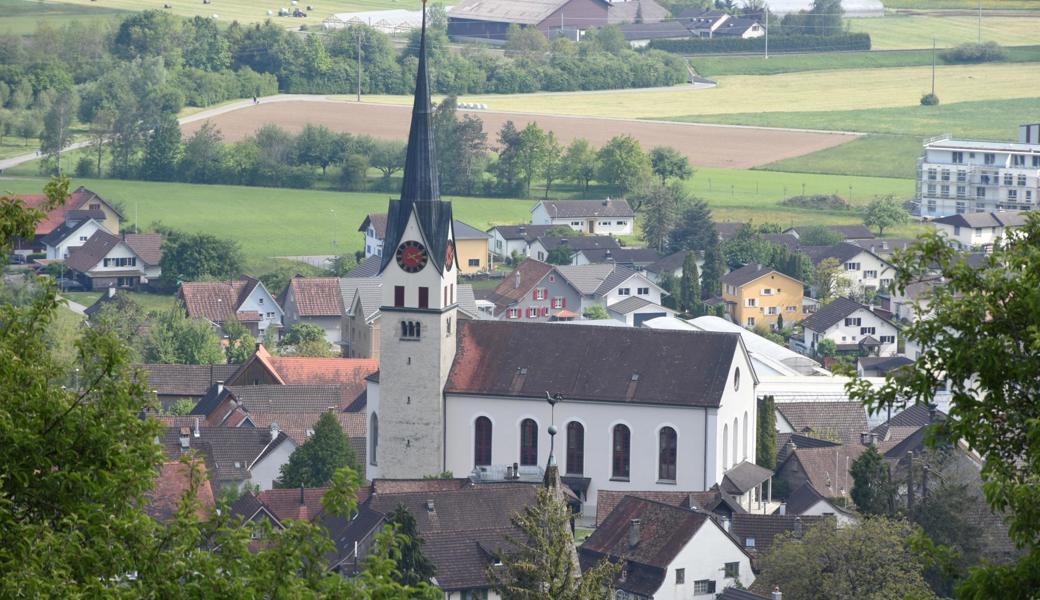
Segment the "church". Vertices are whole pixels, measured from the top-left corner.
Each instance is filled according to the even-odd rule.
[[[418,73],[401,197],[390,201],[381,267],[382,294],[379,371],[367,381],[368,444],[366,478],[409,479],[451,472],[457,477],[496,478],[540,475],[552,452],[566,480],[582,499],[585,514],[594,514],[599,490],[702,491],[720,483],[728,469],[755,460],[757,378],[739,333],[674,331],[567,324],[461,320],[456,297],[459,267],[455,251],[452,204],[440,198],[424,29],[420,47]]]

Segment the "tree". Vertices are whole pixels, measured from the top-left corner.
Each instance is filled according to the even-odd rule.
[[[606,309],[600,305],[592,305],[585,310],[583,315],[585,319],[592,320],[605,320],[611,318]]]
[[[276,483],[279,488],[321,487],[330,483],[338,470],[347,467],[355,471],[360,470],[356,457],[347,437],[333,412],[323,412],[313,427],[314,434],[293,452],[289,460],[280,470],[280,476]]]
[[[537,502],[512,517],[512,524],[523,532],[522,538],[510,540],[512,546],[503,549],[501,569],[489,569],[487,574],[493,588],[505,600],[599,600],[605,597],[613,597],[613,581],[621,566],[603,560],[582,572],[578,565],[571,528],[571,512],[567,504],[550,489],[543,488],[538,491]]]
[[[543,33],[537,27],[521,27],[516,24],[511,24],[507,30],[506,37],[505,52],[507,56],[520,57],[531,60],[543,60],[545,55],[549,50],[549,42]]]
[[[350,154],[344,160],[340,176],[340,188],[349,191],[361,191],[366,188],[367,178],[367,173],[369,166],[368,160],[364,155],[358,154]]]
[[[615,55],[619,55],[631,49],[629,43],[625,40],[620,28],[615,25],[608,26],[595,29],[590,37],[594,44],[599,47],[602,51]]]
[[[696,316],[702,315],[702,301],[700,285],[700,276],[697,265],[697,257],[696,253],[691,251],[687,253],[682,265],[682,275],[680,281],[680,298],[682,310],[687,313]]]
[[[749,224],[745,224],[723,244],[723,251],[726,262],[730,268],[735,269],[751,263],[766,264],[772,256],[773,247]]]
[[[851,288],[851,281],[844,274],[843,265],[835,258],[827,258],[815,266],[812,279],[818,299],[822,304],[827,304],[836,297],[849,295]]]
[[[568,147],[564,159],[568,178],[583,187],[583,194],[587,196],[591,182],[595,177],[598,171],[598,155],[587,140],[578,138],[572,141]]]
[[[244,364],[252,355],[256,348],[256,340],[245,326],[235,319],[231,319],[226,321],[221,325],[227,338],[227,344],[225,348],[225,352],[228,364]]]
[[[299,323],[288,328],[279,342],[279,349],[284,355],[332,358],[334,354],[330,345],[326,339],[324,330],[315,324]]]
[[[211,122],[207,121],[188,139],[184,146],[179,165],[179,179],[189,183],[215,183],[221,180],[223,167],[223,141],[222,134]]]
[[[185,66],[214,72],[221,71],[229,68],[231,64],[230,46],[228,36],[222,35],[216,20],[200,16],[196,16],[183,24],[183,53]]]
[[[520,151],[521,144],[520,133],[513,121],[509,119],[501,128],[498,135],[498,159],[494,166],[494,171],[500,191],[508,195],[519,194],[522,176],[521,172]]]
[[[483,128],[483,120],[468,114],[459,120],[456,109],[457,99],[453,96],[449,96],[439,103],[434,111],[433,122],[434,135],[438,151],[438,170],[442,192],[458,194],[472,195],[481,179],[487,159],[487,135]]]
[[[851,493],[852,500],[861,512],[872,515],[890,515],[893,511],[893,491],[888,469],[883,458],[875,446],[871,444],[852,464],[850,471],[854,481]]]
[[[651,168],[649,159],[636,139],[627,135],[621,135],[613,138],[604,146],[600,150],[598,154],[599,170],[598,179],[616,187],[622,196],[626,195],[641,187],[651,175]]]
[[[704,251],[704,260],[701,279],[702,287],[702,298],[708,299],[720,296],[722,292],[722,278],[726,273],[721,245],[717,232],[712,228],[708,244]]]
[[[563,149],[556,137],[554,132],[549,131],[547,138],[543,160],[541,174],[545,182],[545,198],[548,199],[553,183],[558,180],[564,167],[563,158]]]
[[[565,245],[560,245],[549,252],[546,258],[546,263],[557,265],[569,265],[573,263],[574,252],[571,248]]]
[[[898,225],[904,224],[909,221],[909,215],[901,202],[892,195],[887,195],[874,198],[867,207],[864,218],[864,225],[878,228],[879,236],[883,234],[885,229]]]
[[[422,548],[424,541],[420,536],[415,518],[404,505],[398,505],[394,510],[387,514],[387,523],[393,527],[396,534],[402,536],[402,542],[399,548],[400,555],[397,561],[397,565],[400,572],[400,583],[411,586],[415,586],[430,582],[435,575],[435,567],[423,553]]]
[[[176,175],[181,148],[181,134],[179,124],[175,114],[165,114],[159,124],[149,133],[144,152],[144,156],[141,166],[141,174],[144,179],[156,181],[173,181]]]
[[[39,116],[30,111],[23,111],[19,117],[17,123],[17,131],[19,136],[23,138],[23,145],[28,145],[29,140],[36,137],[40,134],[41,128]]]
[[[756,451],[756,464],[771,470],[776,469],[777,464],[775,399],[771,396],[765,396],[758,401],[758,409]]]
[[[777,537],[770,552],[762,558],[760,578],[772,585],[778,585],[785,595],[802,600],[843,600],[853,598],[865,600],[886,600],[897,598],[936,599],[923,578],[924,562],[908,541],[918,530],[907,522],[869,516],[858,524],[836,529],[833,521],[824,521],[809,529],[802,535],[787,533]]]
[[[675,178],[681,180],[686,180],[693,176],[693,170],[687,157],[672,147],[662,146],[653,147],[649,154],[653,172],[661,179],[661,183],[665,184],[669,178]]]
[[[669,238],[669,250],[673,252],[683,250],[706,251],[715,233],[715,227],[710,210],[705,202],[700,199],[695,199],[687,204]]]
[[[667,248],[671,236],[675,228],[681,204],[687,199],[684,193],[678,186],[670,186],[654,182],[639,193],[636,199],[642,210],[642,237],[648,246],[662,252]]]
[[[89,131],[90,140],[96,153],[96,173],[99,178],[102,174],[102,162],[104,149],[106,142],[108,142],[112,133],[116,117],[115,111],[106,107],[95,110],[94,117],[90,122]]]
[[[889,377],[878,390],[863,381],[855,381],[849,393],[873,410],[910,403],[933,403],[939,390],[949,384],[950,417],[939,424],[930,439],[935,443],[963,442],[984,460],[981,472],[986,499],[993,511],[1006,517],[1012,540],[1023,553],[1014,565],[976,567],[958,589],[958,598],[1029,598],[1040,586],[1040,548],[1036,544],[1040,531],[1040,498],[1035,492],[1040,456],[1040,439],[1036,434],[1040,412],[1035,401],[1036,373],[1040,372],[1040,318],[1034,308],[1040,304],[1040,221],[1032,214],[1014,238],[999,246],[975,269],[941,236],[929,233],[894,259],[894,289],[904,294],[908,285],[940,278],[944,285],[933,286],[928,297],[928,313],[905,327],[902,333],[908,341],[921,345],[921,354],[913,366]]]
[[[372,152],[368,156],[370,164],[381,172],[383,176],[384,186],[386,187],[392,176],[399,171],[404,170],[407,146],[404,142],[397,140],[376,140],[373,144]]]
[[[516,149],[518,163],[520,167],[520,176],[523,180],[525,194],[529,197],[533,179],[537,174],[543,171],[548,151],[549,139],[545,132],[536,123],[532,122],[527,125],[520,133],[517,139],[519,143]]]
[[[307,124],[295,140],[295,154],[299,163],[322,168],[322,176],[327,175],[327,167],[343,159],[346,149],[343,138],[324,126]]]
[[[835,245],[844,241],[843,237],[840,233],[822,225],[814,225],[801,228],[799,228],[799,243],[803,246],[826,246]]]
[[[238,277],[242,270],[242,254],[237,242],[202,233],[186,233],[167,229],[162,232],[165,236],[162,248],[163,252],[161,266],[163,279],[173,284],[186,281],[196,281],[204,278],[231,279]]]
[[[75,91],[69,90],[59,94],[45,114],[41,139],[41,152],[56,164],[56,171],[60,173],[61,167],[60,161],[61,153],[72,141],[72,126],[78,112],[79,98]]]
[[[180,307],[175,307],[157,315],[152,321],[147,338],[143,341],[143,356],[146,363],[177,364],[221,364],[227,362],[219,337],[209,324],[200,320],[189,319]]]
[[[832,339],[826,338],[819,341],[816,346],[816,356],[827,358],[832,358],[838,356],[837,344]]]

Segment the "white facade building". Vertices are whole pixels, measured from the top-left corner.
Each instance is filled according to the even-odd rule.
[[[562,225],[587,234],[612,235],[631,235],[634,229],[635,213],[625,200],[608,199],[601,200],[541,201],[533,208],[531,222],[536,225]]]
[[[46,249],[46,259],[51,260],[64,260],[68,258],[70,249],[82,246],[99,230],[111,233],[100,223],[96,220],[91,218],[70,227],[60,227],[42,240]]]
[[[883,258],[872,252],[854,244],[844,242],[833,246],[815,247],[803,247],[802,249],[812,260],[815,266],[832,257],[842,266],[838,277],[846,282],[851,291],[857,294],[861,294],[868,290],[875,291],[886,289],[890,286],[894,273],[892,265]],[[821,290],[816,290],[817,296],[821,294]],[[840,282],[835,282],[837,288]]]
[[[880,356],[892,356],[897,354],[899,328],[889,320],[870,308],[842,296],[825,306],[802,322],[803,332],[801,347],[809,353],[815,353],[820,342],[826,339],[835,342],[839,351],[850,352],[860,350]]]
[[[919,174],[917,194],[920,205],[920,215],[928,217],[941,217],[956,214],[1009,210],[1035,210],[1040,199],[1040,140],[1035,139],[1030,126],[1023,126],[1019,143],[954,140],[947,137],[931,140],[924,145],[924,154],[918,161]]]
[[[946,237],[957,248],[968,250],[976,249],[988,251],[1026,223],[1027,214],[1019,211],[1001,211],[995,212],[958,214],[940,218],[931,222],[938,232]]]

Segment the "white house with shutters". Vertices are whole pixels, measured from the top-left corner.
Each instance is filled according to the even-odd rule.
[[[889,262],[875,253],[854,244],[844,242],[831,246],[807,246],[800,248],[812,261],[816,266],[828,259],[835,259],[840,265],[839,278],[847,282],[851,291],[861,294],[867,291],[875,291],[887,289],[890,285],[894,276],[894,269]],[[816,289],[817,296],[822,292]]]
[[[563,225],[587,234],[608,235],[630,235],[634,232],[635,214],[626,200],[607,199],[601,200],[540,201],[532,210],[531,223],[537,225]]]
[[[894,356],[898,350],[898,338],[899,328],[886,315],[882,315],[878,309],[866,306],[847,298],[839,297],[802,321],[803,336],[798,349],[815,355],[821,340],[831,340],[836,344],[839,352],[863,352],[880,356]]]

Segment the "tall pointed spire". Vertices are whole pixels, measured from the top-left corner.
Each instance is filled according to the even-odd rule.
[[[432,106],[430,94],[426,40],[426,1],[423,0],[422,29],[419,52],[419,60],[413,109],[401,198],[402,203],[406,205],[415,202],[430,202],[440,200],[439,181],[437,165],[437,157],[432,128]]]

